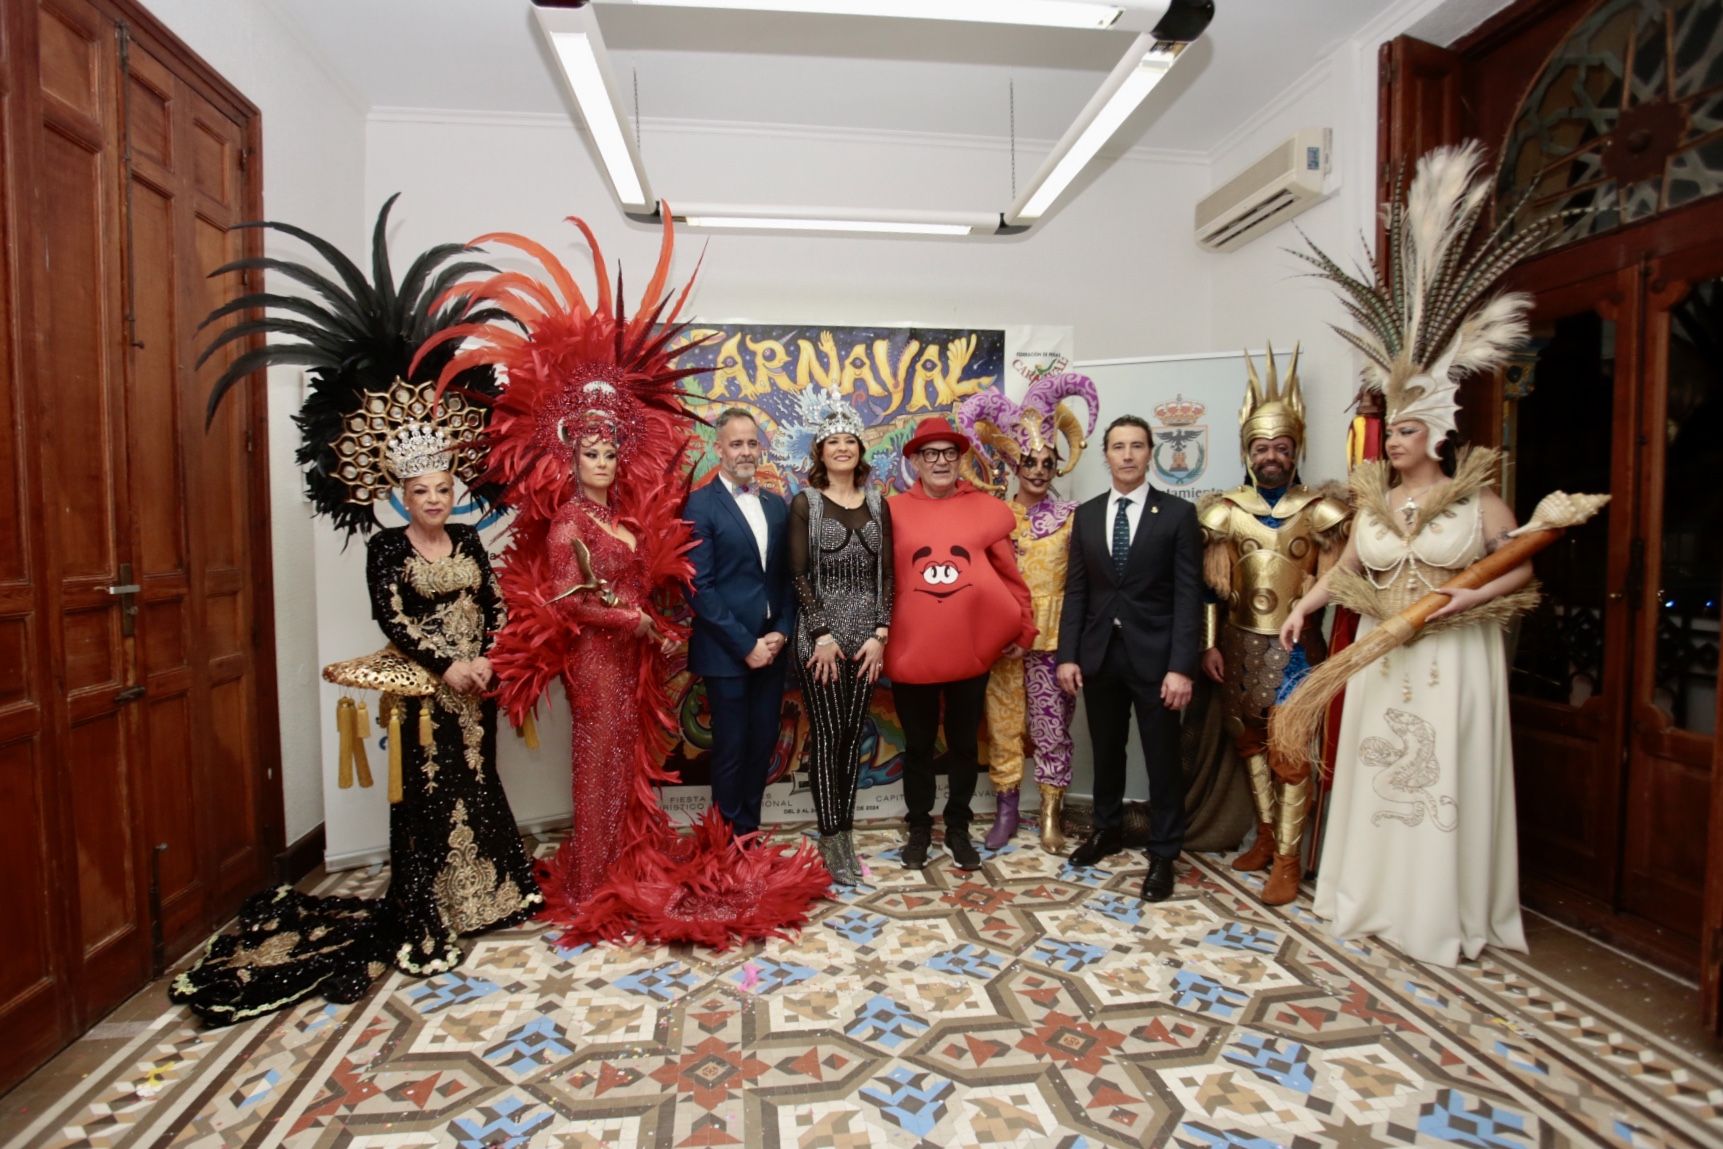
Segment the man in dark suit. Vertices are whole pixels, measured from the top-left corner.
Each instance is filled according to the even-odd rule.
[[[1059,647],[1058,682],[1068,695],[1083,692],[1094,760],[1094,831],[1070,856],[1073,866],[1091,866],[1120,849],[1129,719],[1134,706],[1147,769],[1151,798],[1149,866],[1141,894],[1146,901],[1169,898],[1174,884],[1174,862],[1182,846],[1185,816],[1178,713],[1189,703],[1200,656],[1203,601],[1200,530],[1192,502],[1151,489],[1145,480],[1153,446],[1148,423],[1128,414],[1112,421],[1103,438],[1104,458],[1112,479],[1111,490],[1083,504],[1074,515]]]
[[[757,422],[747,409],[732,406],[717,415],[715,448],[721,472],[716,480],[690,493],[684,514],[692,524],[697,545],[689,556],[694,567],[693,590],[688,599],[695,615],[689,649],[689,670],[705,681],[712,727],[711,781],[714,803],[738,836],[758,829],[766,779],[777,737],[788,656],[782,656],[794,624],[794,601],[787,564],[788,507],[779,495],[759,488],[755,476],[763,451]]]

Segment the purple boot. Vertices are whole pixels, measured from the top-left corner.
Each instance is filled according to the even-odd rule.
[[[997,850],[1003,847],[1009,842],[1019,825],[1019,808],[1020,790],[1014,789],[998,793],[995,821],[984,842],[985,847],[990,850]]]

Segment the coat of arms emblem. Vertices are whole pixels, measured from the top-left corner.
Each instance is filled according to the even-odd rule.
[[[1182,394],[1153,408],[1154,415],[1152,462],[1155,475],[1163,483],[1172,487],[1182,487],[1195,483],[1206,470],[1208,450],[1208,426],[1196,423],[1206,411],[1205,405],[1197,401],[1184,399]]]

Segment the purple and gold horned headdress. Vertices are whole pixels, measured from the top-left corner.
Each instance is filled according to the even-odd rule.
[[[1046,447],[1059,454],[1059,438],[1063,438],[1066,450],[1057,474],[1062,477],[1072,472],[1098,422],[1099,406],[1095,383],[1087,376],[1072,372],[1045,374],[1030,386],[1020,402],[1014,402],[1001,391],[986,391],[963,400],[956,412],[959,427],[978,446],[968,477],[979,486],[999,492],[1005,488],[1003,469],[1014,469],[1022,458]],[[1067,401],[1080,398],[1086,409],[1086,423],[1072,410]],[[989,462],[998,474],[982,474]],[[975,457],[985,453],[987,461]]]

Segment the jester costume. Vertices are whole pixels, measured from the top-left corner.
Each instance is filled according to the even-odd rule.
[[[1351,512],[1339,488],[1314,489],[1297,483],[1296,469],[1281,488],[1264,487],[1250,467],[1251,443],[1283,437],[1293,440],[1295,461],[1303,452],[1304,409],[1297,373],[1297,349],[1282,390],[1272,348],[1268,350],[1266,387],[1247,357],[1249,380],[1240,418],[1240,445],[1249,483],[1205,498],[1197,509],[1205,544],[1205,578],[1217,601],[1207,605],[1204,648],[1220,647],[1225,667],[1223,701],[1236,752],[1246,766],[1258,823],[1256,842],[1232,862],[1242,872],[1273,868],[1261,896],[1266,904],[1284,904],[1295,899],[1302,872],[1301,844],[1311,782],[1309,768],[1271,760],[1266,743],[1269,712],[1284,689],[1327,653],[1318,624],[1305,627],[1303,641],[1288,653],[1277,638],[1297,599],[1341,556]]]
[[[356,1002],[389,967],[417,977],[449,971],[465,959],[464,937],[519,923],[544,904],[495,766],[496,703],[449,688],[441,677],[453,662],[483,656],[501,616],[501,599],[477,530],[467,524],[448,524],[449,554],[421,556],[400,527],[379,530],[375,509],[417,476],[453,473],[482,504],[500,493],[478,480],[483,467],[474,450],[496,385],[489,367],[462,368],[442,406],[433,412],[431,392],[455,345],[408,367],[425,336],[476,317],[468,303],[441,301],[445,285],[484,265],[454,258],[468,250],[459,244],[431,248],[396,283],[384,241],[392,197],[379,213],[374,236],[372,281],[338,249],[299,228],[267,223],[315,248],[334,272],[275,259],[241,260],[223,270],[265,269],[315,289],[318,301],[259,292],[245,295],[214,312],[207,321],[266,307],[297,317],[242,320],[214,339],[203,356],[254,332],[287,337],[235,358],[215,384],[209,403],[211,413],[228,389],[259,367],[282,362],[312,368],[310,395],[295,419],[304,434],[298,453],[312,505],[349,536],[369,534],[367,577],[374,617],[390,644],[385,650],[325,668],[323,677],[347,689],[383,690],[376,721],[389,729],[389,887],[381,898],[307,896],[286,885],[252,896],[239,911],[237,929],[214,937],[193,967],[175,979],[169,994],[213,1026],[233,1023],[286,1007],[315,994],[336,1002]],[[343,696],[336,711],[341,737],[340,787],[372,784],[366,750],[370,707]]]
[[[987,684],[986,711],[989,734],[989,775],[1000,802],[994,826],[985,843],[991,850],[1004,847],[1017,825],[1025,753],[1033,754],[1040,795],[1040,841],[1045,851],[1057,854],[1063,847],[1062,811],[1064,795],[1071,779],[1073,746],[1070,731],[1076,701],[1057,687],[1056,674],[1060,616],[1063,604],[1074,501],[1060,499],[1050,492],[1030,508],[1013,498],[1007,502],[1016,522],[1012,540],[1021,574],[1029,587],[1038,637],[1024,659],[997,662]],[[966,398],[957,410],[959,425],[978,445],[973,457],[991,456],[993,475],[980,466],[971,467],[972,480],[1004,494],[1004,484],[997,474],[1048,447],[1055,450],[1062,435],[1069,453],[1055,471],[1059,478],[1072,473],[1098,420],[1098,397],[1092,380],[1077,373],[1058,373],[1037,379],[1018,403],[995,391]],[[1070,398],[1082,399],[1087,413],[1087,427],[1065,403]]]
[[[675,727],[665,685],[670,677],[662,637],[687,637],[666,611],[691,579],[692,530],[675,512],[685,495],[693,440],[677,384],[696,371],[671,365],[685,325],[675,322],[693,281],[673,299],[665,290],[674,243],[667,211],[659,260],[633,317],[625,313],[619,274],[614,296],[597,242],[583,221],[573,219],[591,248],[597,283],[591,303],[568,270],[543,246],[516,234],[492,234],[477,239],[523,250],[543,267],[547,280],[511,271],[456,286],[450,296],[487,304],[508,320],[464,325],[441,338],[470,340],[443,371],[447,380],[469,365],[492,365],[507,378],[487,432],[490,478],[505,487],[517,512],[499,576],[509,615],[491,653],[501,703],[518,725],[526,720],[551,682],[560,680],[572,711],[573,830],[539,875],[549,920],[562,927],[559,945],[596,941],[702,944],[721,949],[739,939],[774,936],[805,921],[809,905],[828,889],[828,876],[810,846],[775,846],[754,835],[735,840],[715,809],[688,835],[678,834],[657,800],[656,787],[678,781],[666,765]],[[591,498],[578,481],[576,454],[593,442],[616,448],[617,475],[603,500]]]

